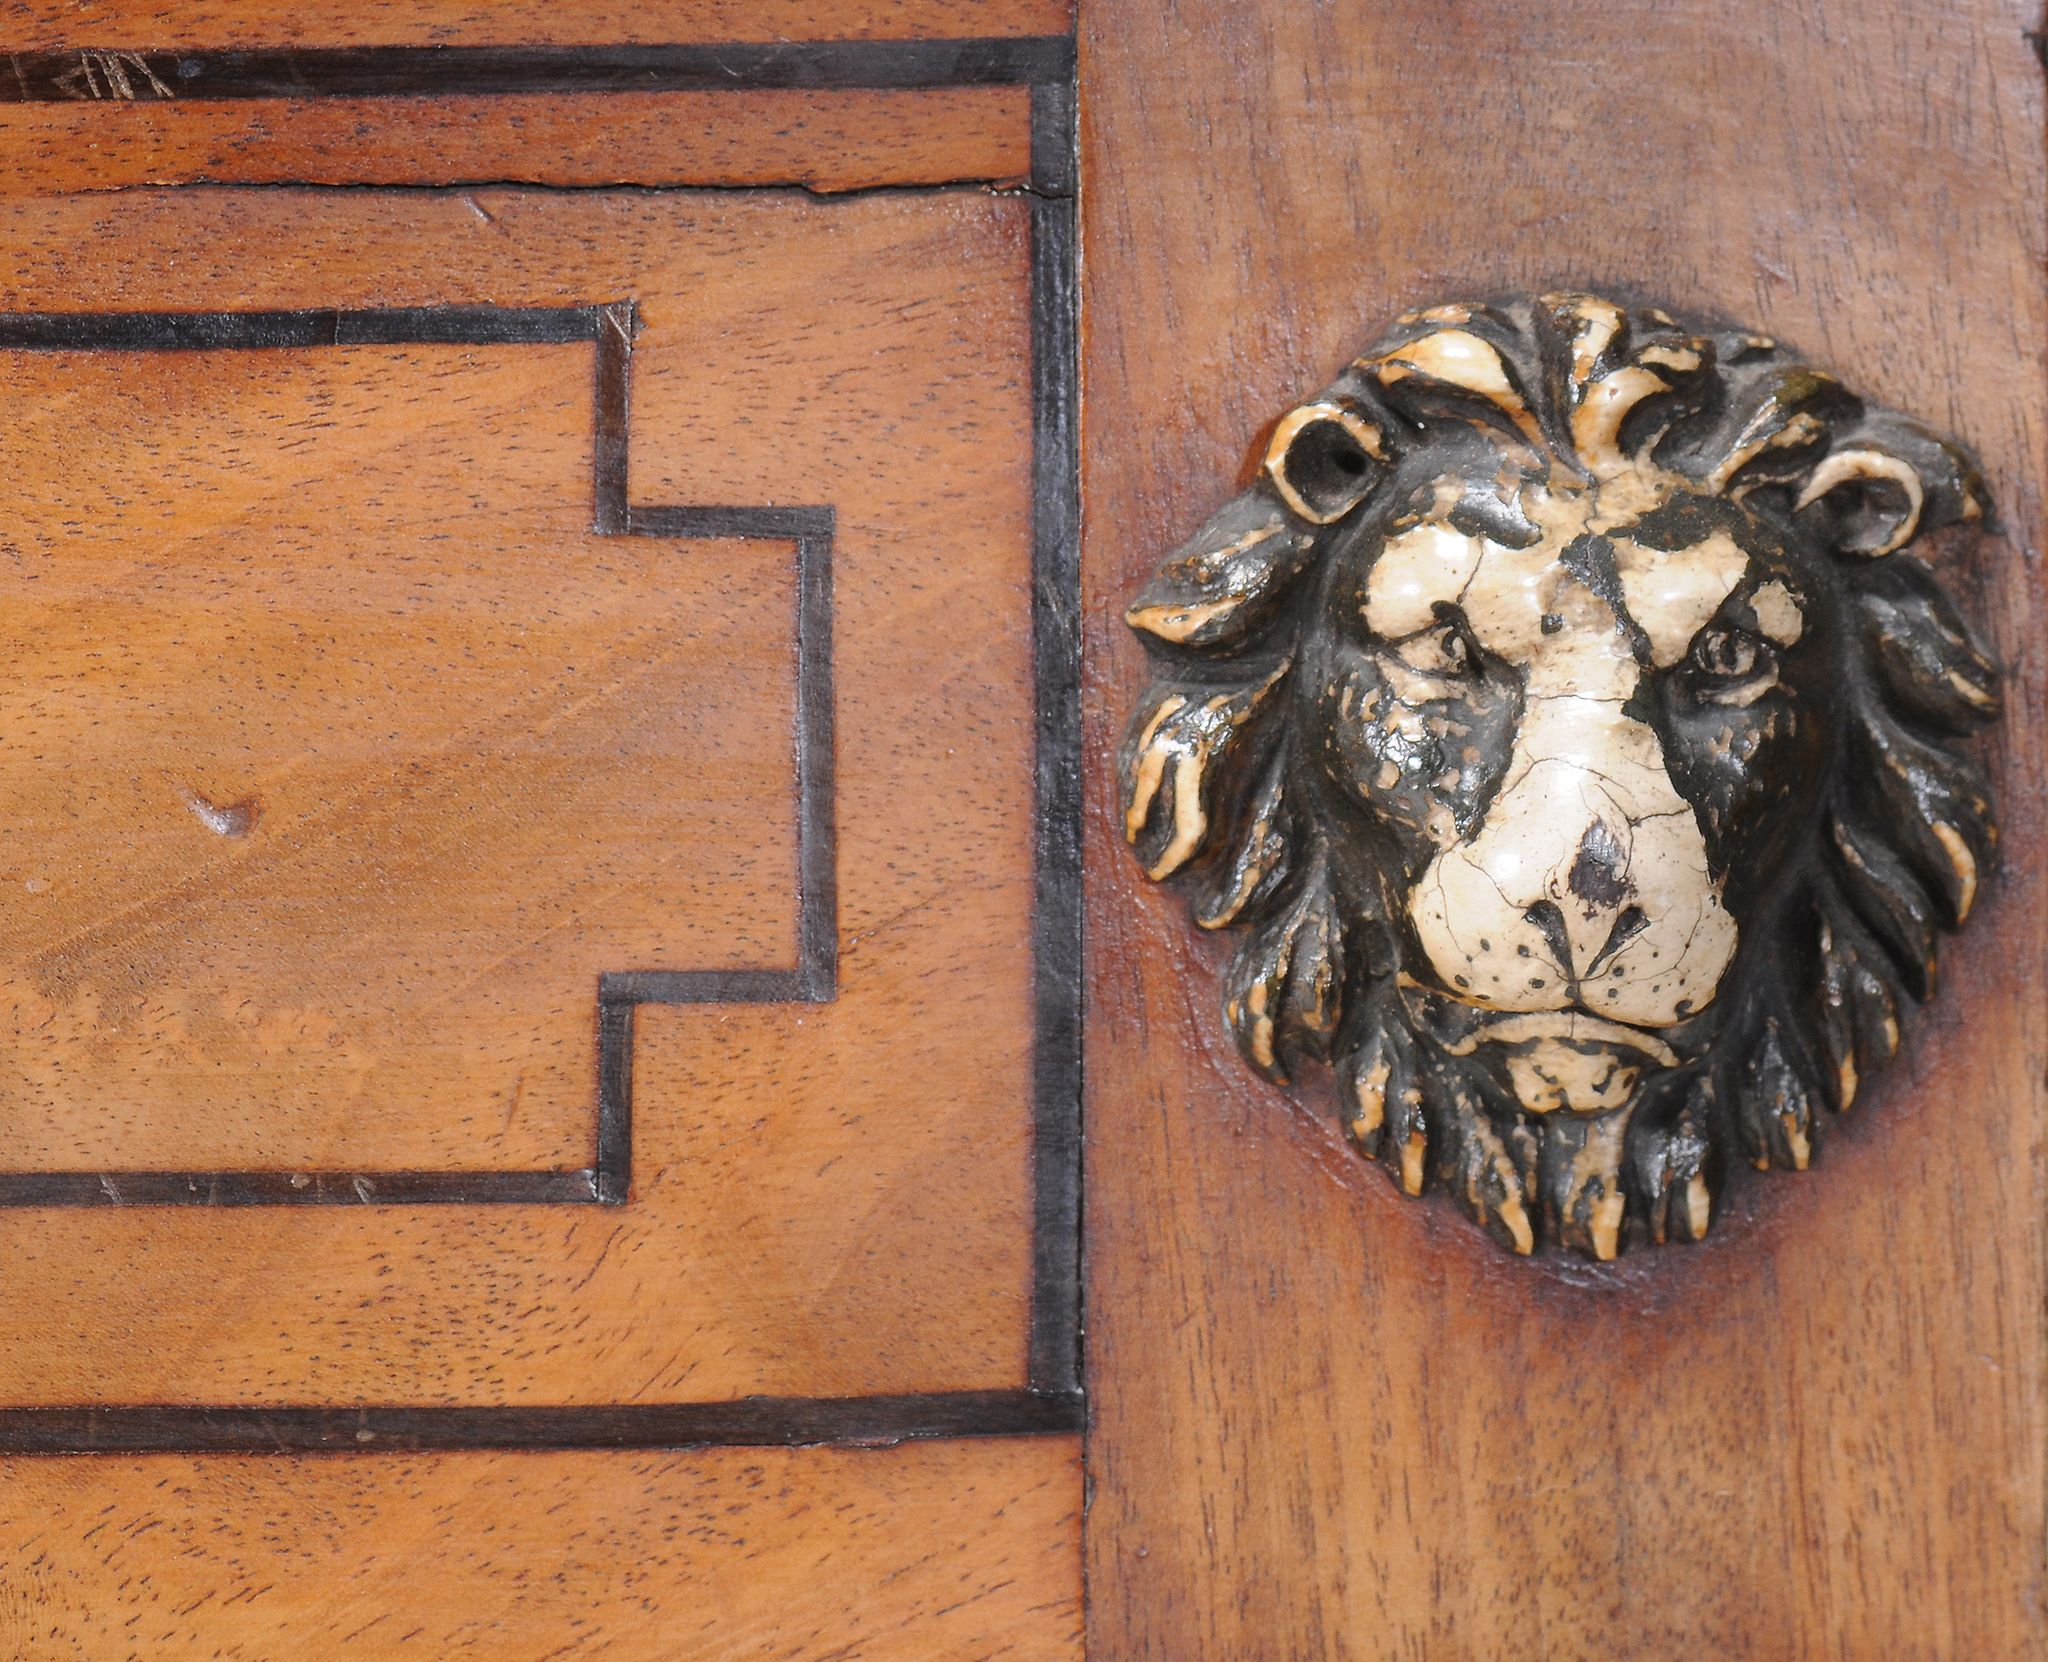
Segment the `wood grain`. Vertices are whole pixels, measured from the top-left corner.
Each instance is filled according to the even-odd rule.
[[[12,1461],[0,1466],[0,1654],[48,1659],[478,1658],[507,1662],[599,1655],[611,1662],[736,1659],[1049,1662],[1080,1656],[1079,1459],[1073,1438],[856,1450],[735,1450],[673,1454],[487,1455],[300,1460],[260,1457]]]
[[[1026,202],[969,191],[850,199],[478,192],[473,199],[272,191],[13,200],[0,207],[0,310],[639,302],[629,489],[635,503],[834,504],[841,993],[830,1005],[642,1009],[636,1071],[634,1200],[622,1209],[5,1212],[0,1255],[46,1299],[0,1303],[0,1402],[590,1403],[1007,1387],[1023,1383],[1030,1253],[1031,673]],[[375,1154],[487,1167],[551,1156],[590,1120],[597,970],[789,962],[792,910],[788,547],[592,536],[588,348],[18,358],[9,467],[42,477],[15,526],[7,652],[18,733],[40,721],[39,766],[16,752],[18,933],[30,898],[62,910],[8,959],[48,1001],[128,1015],[24,1057],[42,1083],[8,1102],[8,1136],[57,1160],[188,1164],[201,1154],[329,1165]],[[180,786],[216,805],[262,804],[247,837],[223,838],[198,821]],[[151,990],[213,1013],[145,1021]],[[62,854],[29,898],[36,843]],[[577,723],[611,699],[630,725]]]
[[[446,185],[523,183],[581,187],[620,183],[650,186],[804,185],[827,193],[863,187],[1020,180],[1030,173],[1028,91],[1014,86],[894,92],[777,90],[467,97],[0,105],[0,193],[114,189],[139,185],[222,184]]]
[[[1932,11],[1896,4],[1576,6],[1539,0],[1454,12],[1418,1],[1317,8],[1190,1],[1083,11],[1085,545],[1090,707],[1089,1328],[1092,1396],[1091,1647],[1102,1658],[1784,1657],[1882,1661],[2038,1654],[2043,1644],[2044,855],[2039,585],[2044,427],[2042,75],[2025,36],[2037,13],[2003,0]],[[1803,345],[1874,396],[1964,435],[1982,452],[2006,527],[1955,569],[2014,673],[1996,764],[2008,841],[1999,892],[1950,954],[1946,988],[1812,1174],[1741,1183],[1706,1246],[1573,1273],[1511,1264],[1447,1208],[1410,1204],[1343,1150],[1313,1079],[1293,1099],[1255,1082],[1219,1035],[1216,942],[1195,940],[1173,897],[1148,892],[1110,822],[1109,757],[1142,668],[1117,614],[1143,573],[1232,491],[1261,428],[1409,304],[1561,285],[1637,291],[1756,323]]]
[[[45,479],[10,525],[17,597],[0,629],[0,715],[17,741],[0,758],[0,789],[17,803],[15,859],[0,876],[0,1009],[16,1043],[0,1067],[10,1165],[28,1170],[490,1170],[588,1165],[595,1139],[596,979],[618,968],[785,965],[795,960],[794,563],[790,545],[599,536],[590,530],[590,345],[256,351],[252,353],[0,353],[0,395],[24,413],[0,441],[0,461],[18,476]]]
[[[406,45],[587,44],[796,40],[957,38],[1070,33],[1074,0],[370,0],[317,12],[275,0],[17,0],[0,20],[0,50],[50,50],[74,47],[141,50]]]

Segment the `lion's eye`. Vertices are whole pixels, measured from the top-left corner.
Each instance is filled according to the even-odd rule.
[[[1763,657],[1763,647],[1754,637],[1742,631],[1726,627],[1715,627],[1704,632],[1695,640],[1691,653],[1692,664],[1700,674],[1718,681],[1739,681],[1756,673]]]
[[[1404,665],[1419,673],[1441,679],[1456,679],[1472,674],[1477,662],[1476,652],[1462,624],[1453,619],[1443,619],[1431,627],[1401,641],[1396,650]]]

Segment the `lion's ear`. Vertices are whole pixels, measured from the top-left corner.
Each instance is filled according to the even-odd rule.
[[[1264,472],[1288,509],[1303,520],[1318,526],[1334,523],[1362,502],[1376,483],[1388,456],[1381,428],[1356,402],[1340,395],[1328,394],[1289,412],[1275,427],[1263,464]]]
[[[1379,420],[1341,383],[1291,411],[1277,424],[1263,456],[1260,481],[1227,504],[1159,567],[1125,615],[1128,624],[1166,646],[1208,653],[1233,651],[1243,646],[1270,620],[1314,554],[1317,529],[1337,522],[1366,499],[1385,474],[1389,453]]]
[[[1798,513],[1812,512],[1826,528],[1826,541],[1839,552],[1878,559],[1895,552],[1919,535],[1959,521],[1981,519],[1986,501],[1982,479],[1970,457],[1957,447],[1907,422],[1880,419],[1873,430],[1847,437],[1819,459],[1806,476],[1793,506]]]

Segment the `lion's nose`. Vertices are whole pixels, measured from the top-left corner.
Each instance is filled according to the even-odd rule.
[[[1571,944],[1563,912],[1556,902],[1544,898],[1525,909],[1524,919],[1538,930],[1560,971],[1570,974],[1573,962]]]
[[[1586,976],[1595,973],[1629,941],[1649,926],[1648,915],[1641,906],[1629,905],[1617,916],[1606,940],[1595,959],[1585,970]]]
[[[1542,898],[1524,910],[1524,919],[1540,933],[1559,972],[1575,985],[1593,974],[1627,938],[1645,926],[1644,910],[1638,905],[1632,871],[1632,830],[1620,813],[1602,813],[1558,839],[1559,853],[1542,885]],[[1627,927],[1622,927],[1625,914],[1634,913]]]
[[[1566,914],[1559,904],[1546,898],[1525,909],[1523,919],[1537,930],[1559,971],[1575,984],[1596,974],[1626,943],[1647,928],[1650,920],[1641,905],[1629,904],[1616,913],[1588,909],[1585,919],[1592,929],[1573,930],[1568,924]],[[1598,926],[1612,917],[1603,932]],[[1625,886],[1618,894],[1627,894]]]
[[[1441,849],[1415,881],[1407,906],[1422,950],[1441,985],[1454,996],[1497,1010],[1548,1011],[1580,1005],[1595,1014],[1651,1027],[1678,1023],[1710,1001],[1736,947],[1736,928],[1721,904],[1698,819],[1668,778],[1652,729],[1585,700],[1559,697],[1546,701],[1517,738],[1532,760],[1494,802],[1472,837]]]
[[[1603,819],[1595,819],[1583,832],[1566,879],[1569,893],[1592,908],[1613,906],[1625,898],[1629,891],[1627,853],[1621,840]]]

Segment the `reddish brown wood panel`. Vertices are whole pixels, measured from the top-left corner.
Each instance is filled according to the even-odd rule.
[[[525,1662],[589,1654],[615,1662],[776,1658],[807,1662],[853,1657],[1048,1662],[1080,1656],[1079,1451],[1073,1438],[852,1450],[729,1450],[689,1453],[456,1455],[313,1460],[165,1456],[0,1464],[0,1653],[23,1658],[468,1658]]]
[[[1895,1661],[2040,1653],[2043,1539],[2044,737],[2037,565],[2043,510],[2043,115],[2033,7],[1995,0],[1933,11],[1896,4],[1578,6],[1543,0],[1456,11],[1418,1],[1321,8],[1199,1],[1089,7],[1083,15],[1085,538],[1090,710],[1089,1327],[1092,1388],[1091,1637],[1100,1658],[1788,1657]],[[1707,1244],[1575,1273],[1511,1262],[1447,1207],[1410,1203],[1343,1149],[1317,1080],[1288,1097],[1245,1072],[1216,1019],[1218,942],[1195,940],[1179,903],[1145,885],[1111,821],[1110,757],[1142,668],[1118,615],[1132,589],[1240,480],[1255,432],[1411,304],[1563,285],[1636,291],[1763,325],[1980,449],[2006,524],[1955,572],[2014,672],[1996,764],[2007,832],[2005,873],[1909,1036],[1907,1059],[1860,1101],[1813,1173],[1739,1181]]]
[[[969,191],[862,197],[131,193],[0,206],[0,311],[639,302],[629,464],[634,503],[833,505],[841,983],[832,1003],[642,1008],[631,1205],[600,1208],[0,1209],[0,1256],[47,1297],[0,1304],[0,1402],[591,1403],[1008,1387],[1023,1383],[1030,1279],[1032,760],[1028,203]],[[7,763],[20,824],[2,958],[43,1042],[22,1052],[5,1118],[10,1163],[140,1167],[519,1168],[589,1147],[600,970],[786,968],[795,957],[790,545],[593,535],[590,347],[417,347],[0,357],[25,414],[5,442],[26,505],[12,524],[16,609],[4,636],[16,733],[36,736]],[[214,831],[195,804],[260,809],[242,835]]]
[[[1067,33],[1072,27],[1072,0],[371,0],[313,13],[282,0],[206,0],[192,4],[147,0],[17,0],[0,24],[0,50],[53,50],[74,47],[132,50],[393,45],[591,44],[803,40],[961,38]]]
[[[194,183],[456,185],[482,183],[590,186],[617,183],[657,186],[798,184],[829,192],[866,187],[1023,179],[1030,172],[1028,90],[1002,86],[912,91],[749,91],[278,100],[0,105],[0,192],[48,192]]]

